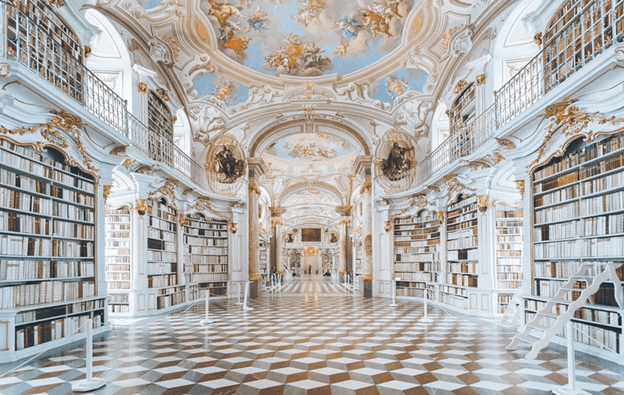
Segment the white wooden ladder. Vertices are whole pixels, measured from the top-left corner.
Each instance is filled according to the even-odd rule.
[[[524,302],[521,296],[522,288],[521,284],[516,290],[513,295],[506,308],[500,321],[500,324],[506,327],[509,327],[515,324],[519,321],[520,313],[522,310],[520,305]]]
[[[516,348],[521,341],[530,344],[532,348],[525,358],[534,359],[543,348],[547,346],[552,336],[556,335],[574,315],[575,311],[582,307],[598,290],[601,284],[606,281],[612,281],[615,285],[615,299],[620,307],[624,307],[624,296],[616,270],[623,262],[593,262],[589,263],[582,263],[577,273],[573,274],[569,279],[535,316],[525,327],[523,331],[516,335],[507,347],[508,350]],[[531,331],[541,331],[541,337],[537,339],[531,335]],[[574,288],[577,282],[587,284],[585,289]],[[578,295],[576,300],[574,292]]]

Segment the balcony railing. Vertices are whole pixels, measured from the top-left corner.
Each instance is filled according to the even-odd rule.
[[[130,144],[153,160],[168,166],[182,177],[194,183],[205,190],[233,197],[237,191],[231,191],[236,186],[240,188],[243,183],[221,185],[219,178],[194,161],[168,138],[152,130],[127,111],[127,103],[92,72],[68,52],[60,42],[51,37],[23,12],[13,5],[0,1],[0,20],[7,21],[0,31],[0,47],[5,58],[17,61],[55,86],[112,128],[130,140]]]
[[[578,11],[575,17],[568,21],[558,32],[546,37],[544,48],[503,86],[495,95],[495,103],[473,121],[456,130],[401,180],[390,181],[386,178],[383,183],[387,192],[403,192],[420,185],[425,185],[430,179],[439,175],[455,161],[474,153],[494,137],[495,131],[514,119],[567,79],[615,43],[624,41],[624,0],[596,0],[585,3]]]

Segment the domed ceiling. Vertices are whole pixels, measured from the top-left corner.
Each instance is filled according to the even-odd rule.
[[[202,9],[211,21],[218,39],[219,49],[230,58],[254,70],[271,75],[317,76],[334,73],[342,75],[356,71],[382,58],[399,45],[405,20],[416,0],[232,0],[226,1],[208,0],[202,4]]]

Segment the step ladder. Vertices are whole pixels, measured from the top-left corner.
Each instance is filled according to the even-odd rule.
[[[523,298],[521,296],[522,289],[522,285],[519,285],[515,291],[503,314],[502,318],[500,320],[500,324],[506,327],[510,327],[518,323],[520,318],[521,306],[523,302]]]
[[[579,269],[556,293],[525,327],[519,334],[515,336],[507,347],[508,350],[516,349],[521,342],[527,343],[533,347],[525,358],[534,359],[543,348],[547,346],[551,338],[559,332],[574,315],[575,311],[584,306],[598,290],[601,284],[606,281],[611,281],[618,285],[621,281],[616,274],[616,269],[621,266],[622,262],[593,262],[589,263],[582,263]],[[624,307],[624,296],[621,286],[615,286],[615,299],[620,307]],[[534,331],[540,331],[542,336],[537,339],[530,334]],[[587,286],[583,289],[574,287],[579,282]],[[578,297],[575,299],[575,292]]]

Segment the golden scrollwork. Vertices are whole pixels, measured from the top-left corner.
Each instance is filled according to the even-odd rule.
[[[431,190],[436,193],[439,193],[440,192],[440,188],[438,186],[432,185],[427,185],[426,188]]]
[[[137,199],[136,202],[135,207],[135,211],[141,216],[145,215],[147,212],[148,211],[146,205],[145,206],[146,200],[147,199]]]
[[[489,196],[487,195],[479,195],[478,198],[477,206],[479,211],[483,214],[487,211],[490,205],[489,200]]]
[[[286,213],[287,211],[287,209],[285,207],[281,206],[273,206],[269,207],[269,211],[270,211],[272,215],[276,216],[280,216]]]
[[[52,8],[57,7],[55,8],[60,8],[64,6],[65,4],[60,0],[44,0],[45,4],[46,3]]]
[[[218,219],[228,220],[228,217],[214,208],[210,202],[210,197],[202,196],[197,199],[194,204],[186,209],[187,214],[195,213],[199,212],[202,213],[211,212],[218,215]]]
[[[149,174],[152,170],[152,166],[148,165],[143,165],[141,166],[135,170],[135,173],[140,174]]]
[[[525,190],[525,180],[515,180],[516,186],[520,193],[522,198],[524,198]]]
[[[168,178],[164,184],[160,187],[154,191],[149,192],[148,195],[149,198],[152,199],[158,196],[165,197],[163,198],[168,198],[169,203],[175,207],[176,205],[175,200],[176,202],[175,191],[179,182],[180,181],[170,178]]]
[[[447,32],[443,34],[442,40],[442,44],[444,51],[448,50],[450,41],[451,41],[452,36],[463,28],[464,28],[464,24],[462,24],[449,29]]]
[[[123,146],[119,146],[112,149],[110,153],[111,155],[120,156],[125,155],[128,147],[129,146],[125,145]]]
[[[283,226],[283,224],[281,220],[277,219],[272,219],[271,224],[272,227],[279,227]]]
[[[486,80],[486,76],[485,74],[481,74],[476,76],[476,82],[477,86],[484,85]]]
[[[173,60],[176,61],[178,60],[180,51],[178,43],[171,37],[165,36],[159,36],[159,38],[166,42],[170,47],[172,51],[173,55]]]
[[[421,16],[419,16],[415,18],[411,26],[411,32],[414,33],[418,32],[422,27],[423,25],[423,17]]]
[[[146,94],[147,92],[147,83],[143,82],[139,82],[138,85],[138,89],[140,94]]]
[[[361,188],[360,190],[360,194],[363,195],[370,195],[372,192],[372,186],[371,182],[368,181],[363,183]]]
[[[252,196],[258,197],[261,195],[261,191],[259,187],[256,184],[252,183],[248,186],[249,195]]]
[[[534,37],[534,42],[539,46],[543,45],[542,44],[542,40],[543,34],[540,32],[538,32]]]
[[[132,166],[132,164],[136,163],[136,161],[132,159],[128,158],[123,161],[121,165],[125,168],[128,169]]]
[[[90,46],[86,45],[84,48],[84,54],[85,58],[89,58],[91,56],[92,52],[92,48]]]
[[[196,189],[192,188],[186,188],[183,192],[182,190],[182,195],[184,196],[188,195],[194,191]]]
[[[186,220],[187,215],[183,213],[182,212],[179,216],[179,224],[181,225],[185,225],[183,224],[187,221]]]
[[[165,101],[169,101],[169,98],[168,93],[165,89],[161,88],[157,88],[156,91],[158,95],[161,99]]]
[[[349,205],[344,205],[346,206],[337,206],[335,210],[336,210],[337,213],[344,216],[348,215],[351,210],[353,209],[353,206]]]
[[[445,212],[443,211],[437,211],[437,215],[439,220],[442,221],[444,220],[445,216]]]
[[[113,185],[109,184],[105,185],[103,185],[103,198],[104,202],[106,202],[111,192]]]
[[[505,158],[500,152],[501,151],[494,151],[492,155],[492,159],[493,158],[495,164],[497,164],[506,159]]]
[[[463,80],[459,80],[461,81],[458,81],[456,86],[455,93],[456,94],[457,94],[463,91],[463,90],[467,85],[468,84],[467,81]]]
[[[10,64],[6,63],[0,63],[0,77],[8,77],[10,74]]]
[[[508,139],[496,138],[495,137],[496,142],[507,149],[514,149],[516,148],[516,144],[512,141]]]
[[[392,226],[391,221],[384,221],[384,229],[387,233],[388,232],[392,229]]]
[[[230,231],[232,234],[236,234],[237,230],[238,230],[237,227],[237,223],[233,222],[232,222],[230,226]]]
[[[474,194],[475,190],[474,188],[469,188],[459,181],[457,179],[455,176],[453,176],[447,179],[447,187],[446,204],[449,205],[459,194],[464,193]]]
[[[338,222],[340,225],[344,225],[349,226],[351,225],[352,220],[347,218],[342,218],[338,220]]]

